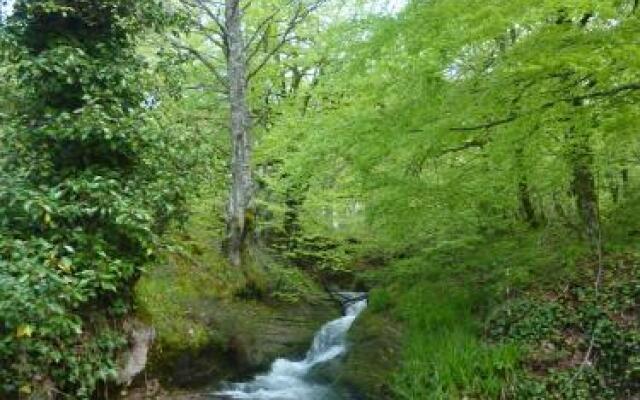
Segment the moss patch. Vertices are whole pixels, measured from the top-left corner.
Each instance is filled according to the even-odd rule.
[[[356,321],[349,334],[350,349],[338,380],[339,384],[354,391],[365,398],[382,400],[393,398],[391,391],[391,381],[393,372],[397,369],[401,354],[401,332],[394,321],[385,315],[366,310]]]

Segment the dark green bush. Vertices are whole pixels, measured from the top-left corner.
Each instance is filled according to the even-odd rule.
[[[188,133],[174,133],[161,126],[162,112],[144,105],[150,92],[161,101],[166,82],[157,68],[135,52],[146,27],[160,28],[170,22],[158,0],[81,0],[24,0],[17,3],[16,12],[1,31],[7,83],[15,86],[13,109],[0,130],[2,145],[0,152],[0,372],[0,397],[16,398],[19,393],[26,396],[41,387],[51,386],[73,398],[90,398],[97,385],[109,381],[116,374],[115,355],[126,342],[119,332],[121,320],[131,308],[131,289],[156,247],[156,235],[169,221],[180,215],[189,183],[183,171],[195,162],[188,151],[183,152]]]

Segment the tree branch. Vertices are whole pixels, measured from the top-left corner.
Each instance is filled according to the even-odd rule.
[[[187,52],[198,59],[214,76],[218,82],[226,89],[230,86],[226,78],[221,75],[217,68],[206,56],[196,49],[181,42],[175,38],[169,36],[169,39],[173,47],[179,50],[182,50]]]
[[[255,31],[252,35],[248,40],[245,46],[245,52],[247,52],[256,40],[259,36],[262,39],[266,33],[266,28],[270,22],[272,22],[279,13],[281,9],[279,8],[274,12],[264,19],[258,26]]]
[[[226,35],[226,28],[222,21],[220,15],[214,12],[211,6],[216,6],[224,7],[224,3],[218,3],[214,2],[211,4],[207,4],[205,0],[195,0],[196,3],[202,11],[204,11],[211,20],[214,21],[222,33]],[[182,0],[185,1],[187,0]]]
[[[202,0],[179,0],[190,11],[193,22],[199,29],[201,34],[202,34],[223,50],[225,57],[228,55],[228,45],[226,28],[222,21],[221,17],[218,13],[214,12],[214,6],[221,10],[224,6],[224,3],[219,2]],[[202,12],[216,25],[218,32],[208,28],[200,21],[201,14]],[[213,35],[220,36],[217,38]],[[200,13],[196,12],[200,9]]]
[[[455,127],[449,128],[450,131],[457,132],[474,131],[488,129],[513,122],[523,115],[539,112],[552,107],[560,103],[568,103],[575,104],[583,102],[585,100],[614,96],[624,92],[640,90],[640,82],[630,82],[632,83],[623,84],[607,90],[596,91],[582,95],[560,98],[560,99],[548,102],[537,108],[526,113],[513,113],[506,118],[487,122],[482,124],[466,127]]]
[[[282,48],[290,39],[290,35],[294,32],[295,28],[305,20],[308,16],[322,5],[327,0],[317,0],[307,7],[298,4],[294,13],[288,22],[284,32],[281,36],[279,41],[273,49],[265,55],[253,70],[248,74],[247,79],[249,81],[263,69],[266,65]],[[257,54],[254,48],[254,54]]]
[[[547,104],[554,105],[560,102],[576,102],[589,99],[596,98],[614,96],[623,92],[631,91],[640,90],[640,82],[633,82],[617,86],[607,90],[593,92],[585,95],[564,98],[559,101],[553,102]]]
[[[467,127],[454,127],[448,130],[458,132],[473,131],[487,129],[502,125],[507,124],[516,120],[519,116],[517,113],[503,119],[491,121],[486,123],[481,124]]]
[[[443,150],[439,155],[440,157],[447,154],[454,153],[466,150],[472,148],[482,148],[489,143],[489,138],[484,138],[482,139],[472,139],[466,141],[460,145],[453,147],[448,148]]]
[[[218,32],[210,32],[204,25],[198,24],[202,35],[204,35],[207,39],[213,43],[222,50],[226,58],[228,51],[228,47],[226,37],[222,34]],[[219,37],[218,39],[214,36],[216,33]]]

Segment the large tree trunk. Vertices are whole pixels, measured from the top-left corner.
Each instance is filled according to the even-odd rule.
[[[250,216],[248,212],[252,199],[252,193],[253,187],[251,169],[251,149],[252,145],[250,136],[251,122],[246,98],[247,84],[246,56],[242,28],[242,11],[239,0],[226,0],[226,25],[228,44],[228,69],[230,112],[230,130],[232,150],[231,168],[232,172],[227,221],[228,239],[228,254],[232,265],[239,266],[242,262],[242,255],[249,228],[247,222]]]

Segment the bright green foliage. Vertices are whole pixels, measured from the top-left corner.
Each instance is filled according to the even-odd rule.
[[[269,246],[268,263],[260,259],[264,249],[251,249],[255,264],[241,277],[215,269],[215,279],[206,273],[185,281],[185,275],[208,268],[178,262],[165,276],[179,276],[176,286],[165,281],[163,268],[138,290],[153,315],[174,314],[182,317],[158,321],[176,340],[190,320],[158,293],[166,290],[185,300],[214,297],[197,283],[216,286],[214,292],[237,299],[295,301],[312,289],[305,274],[282,266],[284,259],[329,283],[373,286],[370,311],[400,322],[405,334],[398,369],[386,382],[395,396],[405,399],[514,398],[621,398],[638,395],[638,325],[628,315],[637,304],[637,276],[630,274],[626,283],[607,274],[597,294],[589,290],[602,253],[637,253],[640,166],[637,127],[640,97],[639,2],[634,0],[413,0],[397,15],[362,12],[375,1],[336,2],[296,27],[291,39],[279,47],[277,40],[287,28],[288,2],[267,0],[247,7],[246,24],[259,29],[249,67],[253,79],[249,97],[256,136],[256,212],[247,222],[255,226],[252,244]],[[114,374],[114,354],[124,344],[117,327],[130,308],[132,286],[155,251],[157,234],[185,213],[184,200],[205,177],[215,203],[204,212],[223,216],[229,146],[223,133],[226,110],[211,73],[203,67],[186,68],[188,86],[199,86],[181,99],[171,98],[182,76],[169,59],[140,56],[150,51],[138,39],[147,26],[159,30],[170,21],[156,0],[114,1],[22,0],[2,35],[5,61],[1,66],[0,109],[0,316],[0,389],[11,396],[50,384],[76,398],[85,398]],[[563,349],[559,359],[542,359],[528,347]],[[222,218],[198,232],[222,238]],[[212,48],[208,39],[188,37],[188,44],[201,51]],[[345,271],[352,264],[363,270],[387,267],[355,278]],[[198,323],[196,341],[203,342],[208,334]],[[215,68],[220,51],[207,51]],[[593,338],[593,354],[587,358],[588,338]]]
[[[500,398],[510,385],[514,384],[519,363],[519,350],[515,345],[493,346],[481,341],[481,328],[478,324],[474,314],[486,299],[487,294],[477,287],[473,291],[457,286],[461,283],[444,280],[430,281],[423,275],[419,284],[415,285],[406,293],[396,293],[398,305],[392,311],[406,327],[403,365],[393,379],[393,389],[398,399],[451,399],[464,397],[494,399]]]
[[[637,1],[587,1],[466,1],[444,0],[440,1],[411,1],[400,14],[345,21],[322,33],[318,48],[307,50],[323,55],[324,64],[317,82],[305,81],[299,94],[281,103],[272,128],[263,135],[257,152],[259,163],[277,167],[267,178],[273,193],[264,202],[274,201],[284,232],[292,198],[300,227],[295,235],[324,236],[382,260],[418,257],[414,262],[394,263],[393,273],[402,277],[393,292],[398,298],[393,306],[373,297],[373,307],[396,316],[405,309],[408,341],[396,388],[404,398],[498,397],[501,383],[507,387],[513,376],[482,365],[502,362],[502,356],[514,363],[507,350],[487,348],[478,338],[482,331],[465,322],[481,320],[495,304],[536,287],[571,282],[585,259],[595,259],[598,252],[631,248],[638,221],[634,204],[639,177],[637,124],[640,87],[640,54],[634,40],[640,29]],[[451,316],[445,333],[432,332],[430,305]],[[539,315],[542,329],[554,329],[557,309]],[[437,296],[423,294],[434,290],[425,281],[448,288]],[[399,295],[418,282],[414,297]],[[471,315],[459,303],[477,307]]]
[[[180,146],[195,143],[184,134],[176,135],[162,126],[170,120],[152,108],[151,102],[171,104],[172,99],[165,96],[164,64],[137,54],[141,34],[150,27],[158,29],[170,22],[160,3],[154,0],[102,1],[26,0],[17,2],[16,10],[2,33],[7,85],[14,88],[11,111],[3,117],[0,156],[0,371],[0,396],[28,395],[39,388],[51,388],[75,398],[89,398],[98,385],[115,378],[115,352],[126,343],[119,331],[120,321],[130,309],[132,287],[146,261],[154,254],[155,234],[180,213],[188,181],[182,176],[184,169],[193,166],[192,148],[181,153]]]
[[[362,23],[338,30],[330,45],[336,48],[304,115],[297,112],[304,96],[288,108],[258,151],[265,159],[282,158],[287,179],[309,182],[307,211],[317,214],[322,209],[314,199],[329,203],[331,207],[343,207],[354,198],[362,202],[378,240],[393,246],[410,243],[436,243],[440,246],[465,246],[487,233],[510,229],[519,221],[581,224],[570,197],[572,170],[579,159],[569,155],[586,140],[594,159],[593,172],[597,176],[603,207],[613,202],[608,187],[621,186],[621,170],[626,167],[633,176],[631,166],[621,164],[637,141],[631,133],[636,112],[629,106],[637,94],[637,57],[627,56],[637,50],[630,44],[638,22],[628,6],[606,2],[572,2],[560,11],[556,2],[414,2],[400,16],[379,20],[374,29]],[[520,219],[525,193],[534,213]],[[339,48],[345,36],[353,38],[348,53]],[[591,13],[584,27],[578,21]],[[571,130],[581,133],[570,137]]]

